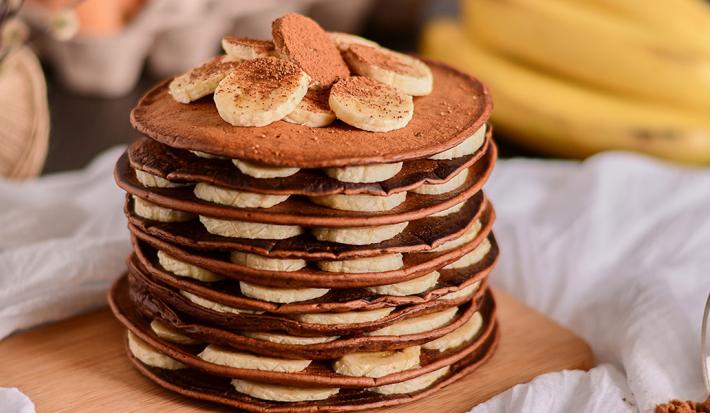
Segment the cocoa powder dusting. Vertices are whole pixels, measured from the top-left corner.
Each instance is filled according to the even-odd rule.
[[[234,36],[226,36],[222,39],[226,42],[234,45],[243,46],[252,48],[259,52],[264,52],[266,53],[273,52],[274,48],[273,42],[268,40],[260,40],[240,37]]]
[[[225,85],[226,90],[230,90],[230,84],[237,85],[248,93],[260,96],[264,96],[273,92],[276,88],[297,83],[302,75],[301,69],[293,63],[272,57],[264,57],[242,62],[239,70],[234,72],[231,76],[231,82]]]
[[[330,112],[330,107],[328,102],[330,93],[330,89],[310,89],[303,98],[301,102],[308,110],[315,112],[321,111],[322,112]]]
[[[224,56],[217,56],[208,62],[196,68],[192,69],[189,73],[190,80],[206,79],[216,74],[231,71],[237,68],[242,62],[226,60]]]
[[[316,22],[309,18],[295,13],[290,13],[272,22],[272,33],[274,44],[280,56],[286,58],[300,66],[303,71],[307,73],[320,88],[327,88],[339,79],[350,76],[350,72],[334,42],[330,37]]]
[[[700,402],[673,400],[668,403],[656,405],[655,413],[710,413],[710,396],[704,402]]]
[[[376,105],[377,109],[385,113],[391,114],[398,118],[405,116],[395,109],[400,107],[406,98],[406,95],[389,86],[364,76],[354,76],[349,78],[338,81],[331,89],[331,94],[366,101],[368,105]]]
[[[345,53],[349,59],[355,60],[365,64],[377,66],[383,69],[403,74],[415,74],[414,70],[411,65],[405,63],[403,60],[410,60],[409,56],[396,53],[396,52],[370,46],[358,44],[352,44]]]

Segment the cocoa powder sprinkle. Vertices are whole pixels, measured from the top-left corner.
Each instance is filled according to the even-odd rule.
[[[409,56],[392,51],[381,48],[358,44],[352,44],[345,53],[348,58],[359,61],[362,63],[379,67],[383,69],[402,74],[416,74],[411,64],[405,63],[414,59]]]

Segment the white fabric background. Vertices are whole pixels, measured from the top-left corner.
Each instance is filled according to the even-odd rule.
[[[592,158],[584,163],[529,160],[501,160],[487,188],[498,212],[496,234],[502,249],[501,262],[492,276],[493,283],[576,332],[590,342],[600,366],[588,372],[571,371],[547,374],[515,387],[472,410],[476,413],[529,412],[650,412],[656,403],[673,398],[705,399],[700,367],[699,326],[705,299],[710,288],[710,170],[686,169],[631,154],[611,153]],[[69,316],[103,304],[110,281],[122,272],[129,247],[122,210],[123,194],[114,186],[110,171],[121,150],[115,149],[98,157],[86,170],[42,178],[27,184],[0,182],[0,320],[0,339],[16,330]],[[30,402],[15,389],[0,387],[0,413],[34,412]],[[12,387],[14,383],[3,383],[0,373],[0,386]]]

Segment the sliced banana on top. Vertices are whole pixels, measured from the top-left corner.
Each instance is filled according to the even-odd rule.
[[[342,182],[361,183],[381,182],[391,178],[398,174],[404,164],[401,162],[395,162],[397,163],[362,165],[332,168],[326,168],[325,173],[329,176]]]
[[[293,175],[299,171],[299,168],[287,167],[273,167],[256,164],[237,159],[233,159],[232,162],[238,168],[241,173],[256,178],[264,179],[286,177]]]
[[[359,44],[351,44],[343,55],[348,64],[354,72],[391,86],[409,95],[418,96],[427,95],[431,93],[433,86],[433,76],[430,68],[422,61],[413,57],[380,47],[375,47]]]
[[[273,56],[275,52],[273,41],[267,40],[259,40],[234,36],[225,36],[222,40],[222,46],[226,54],[231,57],[236,59],[249,60],[261,57]]]
[[[272,35],[275,47],[279,57],[286,59],[296,64],[312,78],[314,88],[327,88],[340,79],[348,77],[350,72],[334,42],[328,34],[313,20],[305,16],[295,13],[289,13],[275,20],[272,24]]]
[[[350,45],[357,44],[369,46],[374,47],[379,47],[379,44],[371,40],[355,35],[349,33],[337,32],[328,32],[331,38],[335,43],[338,49],[342,52],[348,49]]]
[[[350,125],[363,130],[375,132],[387,132],[405,127],[412,118],[414,109],[412,97],[394,88],[367,77],[355,76],[338,81],[331,89],[329,100],[330,107],[339,119]]]
[[[174,78],[169,85],[169,93],[176,101],[186,104],[213,93],[220,82],[225,76],[235,70],[241,63],[233,60],[230,56],[218,56],[210,61],[181,75]]]
[[[264,126],[283,118],[295,109],[307,92],[310,79],[297,65],[275,57],[263,57],[245,61],[239,65],[239,69],[230,73],[220,81],[214,92],[214,99],[218,112],[223,120],[235,126]]]
[[[378,378],[414,368],[419,366],[421,347],[417,346],[413,346],[404,349],[391,351],[363,352],[350,353],[345,355],[333,363],[333,369],[339,374],[349,376]]]
[[[335,113],[331,110],[328,102],[329,96],[329,89],[317,89],[319,90],[310,89],[306,94],[294,111],[288,114],[284,119],[285,121],[310,127],[323,127],[328,125],[336,119]]]

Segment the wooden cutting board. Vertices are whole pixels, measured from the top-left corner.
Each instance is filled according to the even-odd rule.
[[[132,368],[125,356],[122,337],[123,329],[106,309],[13,336],[0,343],[0,387],[17,387],[33,400],[38,412],[165,412],[223,411],[220,407],[189,400],[166,391],[144,378]],[[387,413],[428,412],[456,413],[463,412],[518,383],[524,383],[543,373],[568,369],[590,369],[595,363],[589,346],[581,339],[551,320],[503,293],[496,291],[502,335],[498,350],[490,361],[470,375],[438,392],[431,397],[411,404],[380,410]]]

